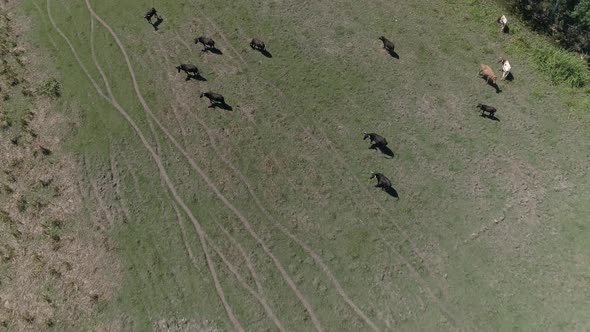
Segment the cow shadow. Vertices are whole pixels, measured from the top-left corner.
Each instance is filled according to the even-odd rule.
[[[195,75],[191,74],[187,74],[186,81],[194,80],[201,81],[207,81],[207,79],[199,74]]]
[[[498,121],[498,122],[501,120],[494,115],[488,114],[482,113],[484,114],[480,114],[480,116],[494,121]]]
[[[384,189],[385,192],[392,197],[396,198],[398,200],[400,199],[399,196],[398,192],[392,187],[389,187]]]
[[[508,25],[507,25],[503,28],[502,32],[505,34],[509,34],[510,33],[510,29]]]
[[[395,58],[396,59],[400,59],[400,58],[399,54],[392,50],[391,51],[387,51],[391,57]]]
[[[514,77],[511,71],[506,77],[505,79],[511,82],[514,80]]]
[[[223,55],[223,52],[219,49],[215,47],[210,47],[202,50],[202,52],[210,52],[217,55]]]
[[[158,19],[154,22],[153,23],[149,21],[150,25],[151,24],[155,31],[157,31],[159,30],[159,26],[161,25],[164,20],[163,18],[156,18]]]
[[[264,56],[268,58],[272,58],[273,56],[269,51],[265,50],[260,50],[259,52]]]
[[[219,108],[228,111],[233,111],[233,107],[229,105],[226,103],[214,103],[207,107],[210,108]]]
[[[497,94],[502,92],[498,84],[486,79],[485,77],[481,77],[482,79],[486,81],[487,85],[488,85],[494,88]]]
[[[387,159],[393,159],[395,154],[394,153],[391,149],[386,146],[377,146],[374,144],[370,146],[369,149],[373,149],[378,150],[383,154],[389,158]]]

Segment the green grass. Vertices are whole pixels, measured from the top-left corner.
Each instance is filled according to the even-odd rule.
[[[247,218],[305,296],[326,330],[368,330],[337,292],[324,273],[294,241],[277,230],[273,223],[281,224],[320,255],[350,297],[380,329],[431,330],[582,329],[589,318],[584,304],[588,301],[588,228],[580,227],[589,210],[588,175],[581,171],[588,160],[588,131],[577,102],[568,106],[562,101],[587,98],[583,90],[559,90],[535,64],[535,54],[510,48],[514,41],[503,41],[494,22],[498,8],[452,1],[436,4],[396,1],[359,2],[339,0],[317,2],[221,0],[162,1],[157,8],[165,18],[161,31],[155,34],[141,17],[149,4],[138,1],[91,1],[98,14],[115,30],[129,54],[142,93],[153,112],[226,197]],[[110,154],[117,160],[121,192],[132,220],[117,223],[111,230],[125,277],[115,296],[83,324],[104,324],[126,320],[136,330],[150,329],[158,319],[208,320],[223,329],[233,329],[213,285],[198,234],[183,211],[184,227],[179,226],[171,198],[149,153],[119,112],[97,94],[65,43],[48,21],[45,1],[27,0],[24,7],[35,23],[30,41],[52,56],[61,86],[60,110],[79,125],[67,140],[67,148],[86,160],[88,180],[99,181],[108,193],[114,190],[109,182]],[[224,226],[244,248],[261,278],[265,298],[287,330],[313,330],[313,323],[273,263],[234,215],[212,192],[158,127],[154,133],[134,91],[124,59],[109,33],[95,21],[96,54],[116,97],[160,155],[176,191],[209,236],[245,277],[250,287],[255,287],[242,256],[219,226]],[[90,53],[90,18],[84,3],[50,0],[52,15],[73,45],[92,78],[105,90]],[[218,256],[212,255],[222,288],[238,319],[247,330],[275,329],[259,303],[239,284]],[[516,80],[500,83],[502,93],[497,93],[476,75],[479,63],[493,64],[502,53],[510,56]],[[362,131],[383,133],[396,155],[393,160],[385,159],[361,140]],[[370,171],[379,171],[391,178],[400,198],[399,202],[376,189],[368,179]],[[197,92],[208,90],[222,92],[235,111],[209,110]],[[202,70],[207,82],[186,82],[173,66],[192,61]],[[224,55],[203,54],[191,41],[206,32],[215,39]],[[224,163],[217,151],[238,168],[273,218],[267,219],[237,174]],[[480,102],[497,106],[499,122],[479,117],[475,105]],[[248,48],[250,37],[263,38],[274,58],[266,58]],[[390,36],[401,59],[392,59],[380,47],[378,35]],[[96,200],[88,190],[83,194],[89,216],[96,210]],[[203,123],[214,131],[218,150],[213,150]],[[107,202],[120,222],[121,200]],[[253,120],[242,114],[248,109],[256,109]],[[183,239],[196,257],[193,265]]]

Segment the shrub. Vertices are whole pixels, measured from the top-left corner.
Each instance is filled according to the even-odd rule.
[[[563,84],[576,88],[580,88],[587,84],[590,79],[588,68],[585,62],[578,56],[561,48],[536,44],[530,48],[534,60],[534,64],[537,69],[548,75],[554,84]]]
[[[57,98],[61,96],[61,84],[55,79],[50,79],[42,83],[38,91],[42,95],[44,95],[53,98]]]

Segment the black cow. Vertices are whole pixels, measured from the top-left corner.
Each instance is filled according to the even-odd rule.
[[[210,49],[215,49],[215,44],[214,40],[208,37],[204,36],[200,36],[194,40],[195,44],[202,43],[204,47],[203,51],[206,51]]]
[[[144,17],[151,25],[151,20],[153,16],[157,16],[158,15],[156,9],[152,7],[145,15]]]
[[[226,105],[224,98],[221,94],[216,93],[212,92],[205,92],[200,94],[200,98],[204,97],[208,98],[210,102],[210,106],[213,107],[216,105]]]
[[[483,116],[485,116],[486,111],[489,115],[489,117],[495,117],[495,114],[497,110],[494,107],[479,103],[478,102],[477,108],[481,109],[482,113],[480,114]]]
[[[177,72],[184,71],[187,75],[187,79],[188,81],[191,77],[196,77],[200,75],[198,68],[195,65],[191,64],[181,64],[175,68],[179,71]]]
[[[260,51],[265,51],[265,43],[261,40],[255,38],[250,42],[250,46],[254,49]]]
[[[370,149],[374,149],[377,148],[381,149],[386,147],[388,143],[386,139],[383,137],[375,133],[369,133],[363,132],[364,136],[363,140],[365,140],[369,137],[371,144]]]
[[[392,42],[383,36],[379,37],[379,38],[383,43],[383,48],[387,50],[389,53],[393,53],[394,51],[394,46],[393,42]]]
[[[376,178],[378,183],[374,186],[380,188],[385,191],[390,190],[391,187],[392,189],[392,184],[390,180],[387,177],[380,173],[372,173],[370,179]]]

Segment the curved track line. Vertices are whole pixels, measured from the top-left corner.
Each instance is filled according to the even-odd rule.
[[[244,184],[258,207],[263,213],[269,221],[270,221],[285,235],[295,242],[304,249],[320,267],[329,279],[339,294],[344,300],[366,324],[370,326],[373,330],[378,331],[379,329],[364,313],[348,296],[343,288],[319,255],[313,251],[310,247],[290,232],[282,225],[274,220],[255,193],[251,185],[247,179],[222,153],[217,146],[214,138],[209,127],[195,114],[195,117],[208,134],[212,147],[216,152],[219,157],[240,179]]]
[[[111,101],[116,102],[116,100],[113,94],[108,81],[104,72],[98,63],[95,53],[94,48],[93,34],[94,30],[94,19],[91,17],[91,44],[92,54],[95,65],[102,77],[105,85],[111,97]],[[272,311],[268,306],[266,301],[257,293],[253,292],[252,294],[259,300],[277,327],[282,331],[284,331],[284,329]],[[201,238],[201,243],[206,256],[207,254],[207,247],[205,242],[203,242],[204,237],[207,237],[206,233],[201,234],[196,224],[195,227]],[[155,130],[149,119],[148,120],[152,133],[157,145],[157,149],[161,151]],[[244,283],[240,276],[236,275],[238,279],[248,290],[253,291],[248,285]],[[174,202],[173,206],[178,216],[180,215],[176,204]],[[187,247],[189,250],[189,255],[193,261],[193,264],[196,264],[192,255],[192,251]],[[235,240],[223,227],[223,231],[227,233],[234,242]],[[232,266],[228,266],[231,271],[235,273],[235,268]],[[219,256],[220,255],[219,250],[215,249]],[[259,288],[260,286],[257,280],[256,282]],[[223,293],[221,293],[219,297],[223,297]],[[224,258],[224,261],[227,266],[227,262]],[[164,181],[161,185],[165,186]],[[209,271],[213,274],[214,274],[214,271]],[[160,153],[161,152],[157,152],[159,157]],[[184,239],[186,246],[186,240]],[[240,245],[240,249],[243,250]],[[162,176],[161,178],[163,182]]]
[[[209,17],[205,16],[205,18],[213,27],[216,31],[229,46],[238,56],[243,64],[246,64],[245,60],[241,57],[237,51],[231,44],[215,23]],[[427,261],[418,251],[415,244],[402,227],[395,222],[394,223],[398,231],[402,232],[405,237],[409,242],[412,246],[413,251],[426,263]],[[273,84],[267,82],[267,84],[276,90],[279,94],[285,98],[289,98],[284,95],[280,89]],[[431,269],[425,266],[430,276],[434,279]],[[324,135],[330,144],[332,143],[324,132]],[[386,209],[379,204],[380,209],[386,212]],[[176,32],[176,36],[180,39],[180,36]],[[357,179],[357,183],[362,187],[362,186]],[[413,269],[413,266],[409,263],[411,268]],[[183,40],[183,44],[188,47],[184,42]],[[298,124],[303,127],[302,123]],[[422,281],[427,284],[425,280]],[[441,289],[442,292],[442,288],[436,287]],[[193,3],[194,6],[194,0]]]
[[[224,262],[240,282],[261,304],[269,316],[280,331],[285,331],[283,327],[274,314],[272,310],[268,305],[266,300],[261,295],[262,288],[258,280],[257,275],[252,264],[241,245],[235,239],[223,226],[216,222],[216,223],[235,245],[236,244],[247,262],[251,272],[260,293],[255,292],[251,288],[243,279],[236,270],[234,266],[230,264],[216,247],[214,247],[214,251],[221,257]],[[92,55],[95,65],[101,76],[111,98],[111,102],[116,102],[106,75],[100,66],[97,60],[94,48],[94,20],[91,16],[91,45]],[[157,135],[151,120],[148,117],[148,122],[158,149],[156,152],[160,157],[161,149]],[[206,233],[201,234],[199,231],[200,225],[196,225],[193,221],[195,227],[201,238],[201,243],[206,256],[207,254],[207,250],[206,243],[202,240],[207,238],[209,243],[212,243]],[[185,238],[183,237],[186,246],[189,251],[189,255],[195,265],[195,260],[191,250],[188,246]],[[176,204],[173,201],[173,206],[177,214],[178,219],[181,218],[180,213]],[[162,177],[162,186],[166,186]],[[223,297],[223,292],[221,291],[220,297]],[[215,274],[214,270],[210,273]],[[111,157],[111,162],[113,165],[113,161]],[[179,219],[179,223],[183,222]]]
[[[110,157],[111,173],[113,175],[113,179],[115,188],[115,192],[117,196],[120,203],[121,209],[125,218],[127,222],[131,222],[131,214],[128,208],[127,202],[125,198],[122,194],[120,186],[121,186],[121,180],[119,175],[119,171],[117,167],[117,162],[114,155],[112,148],[109,148],[110,154],[109,152]]]
[[[258,294],[254,295],[263,298],[263,289],[261,284],[260,279],[252,261],[240,243],[230,233],[225,227],[216,220],[215,219],[215,223],[221,230],[238,249],[241,255],[244,259],[256,286],[258,290]],[[171,105],[175,113],[175,117],[177,121],[180,128],[183,140],[185,140],[184,133],[184,127],[182,123],[179,119],[176,113],[176,106]],[[271,317],[275,317],[269,307],[267,313]],[[226,259],[222,255],[219,250],[216,250],[217,254],[224,260]],[[282,330],[282,325],[281,327],[280,321],[277,326],[278,328]],[[174,92],[172,93],[178,98],[178,93]],[[172,79],[170,74],[167,74],[168,79]],[[266,311],[267,309],[264,303],[260,303],[264,305]],[[235,276],[241,279],[241,276]],[[265,303],[268,301],[264,299]],[[211,242],[210,238],[208,242]]]
[[[80,67],[89,79],[99,95],[116,108],[132,127],[136,132],[145,147],[151,154],[161,173],[166,178],[166,183],[170,191],[179,202],[183,208],[187,213],[187,215],[192,216],[192,213],[180,198],[177,193],[163,166],[161,161],[147,141],[139,128],[128,114],[119,105],[108,98],[99,87],[79,58],[75,49],[65,34],[57,26],[51,14],[50,4],[50,0],[47,0],[47,13],[53,27],[67,43],[71,50]],[[243,329],[233,314],[230,309],[230,318],[236,329],[243,331]],[[216,282],[216,287],[219,283],[215,274],[214,275],[214,279]],[[225,305],[227,304],[223,298],[224,305],[227,311],[229,307]]]
[[[90,183],[90,187],[88,190],[88,196],[90,201],[94,195],[95,196],[98,194],[95,192],[96,188],[92,186],[95,184],[91,181],[89,181]],[[99,221],[101,220],[97,220],[94,218],[90,218],[95,226],[96,226],[98,230],[103,231],[108,227],[106,227]],[[87,168],[85,157],[83,156],[81,161],[84,174],[86,178],[90,179],[90,176],[88,174],[88,166]],[[78,181],[78,191],[79,189],[81,195],[84,195],[85,190],[82,187],[83,184],[82,181]],[[99,208],[102,212],[103,208],[100,204],[99,204]],[[105,217],[105,218],[109,218],[106,215],[105,213]],[[110,222],[108,219],[106,220]],[[98,200],[98,198],[95,199]]]
[[[124,47],[118,37],[108,24],[97,15],[92,8],[88,0],[85,0],[87,6],[93,17],[97,19],[110,33],[122,52],[126,61],[136,94],[144,109],[155,122],[162,131],[185,157],[189,163],[207,184],[207,185],[218,197],[238,218],[251,235],[261,246],[265,252],[273,261],[275,265],[305,308],[318,332],[323,330],[319,321],[313,309],[309,303],[298,289],[295,283],[283,267],[280,262],[254,230],[250,223],[233,204],[232,205],[200,167],[198,167],[190,155],[181,147],[177,141],[158,120],[154,115],[144,99],[139,89],[137,81],[128,56]],[[157,158],[151,147],[147,147],[153,155]],[[139,128],[133,122],[134,129],[139,132]],[[141,140],[146,140],[141,132]],[[175,189],[171,188],[174,192],[177,196]],[[134,121],[130,117],[129,121]],[[183,204],[183,209],[187,206]],[[161,163],[158,157],[158,163]]]
[[[240,243],[227,230],[224,226],[219,223],[220,222],[214,221],[217,225],[236,247],[244,259],[255,283],[257,287],[258,292],[262,294],[263,290],[262,285],[261,287],[260,279],[248,255]],[[183,123],[180,119],[176,107],[173,105],[169,105],[173,110],[175,118],[178,124],[181,134],[182,140],[186,142],[186,135],[185,132],[186,130]],[[179,96],[176,91],[172,91],[178,101]],[[167,74],[168,79],[171,80],[173,79],[171,74]],[[171,63],[165,59],[164,59],[164,62]],[[186,148],[186,143],[185,143],[183,148]],[[210,140],[213,145],[215,143]]]
[[[224,155],[219,149],[216,144],[214,138],[211,134],[211,130],[202,119],[199,118],[198,115],[193,113],[195,118],[205,130],[208,136],[212,147],[215,151],[217,155],[240,179],[246,187],[249,193],[254,200],[258,208],[272,224],[276,227],[285,235],[290,238],[306,251],[319,266],[329,279],[335,288],[337,292],[361,319],[375,331],[379,330],[375,323],[371,321],[358,306],[352,301],[331,271],[318,254],[312,250],[309,246],[299,239],[286,228],[273,218],[255,193],[249,181]],[[179,35],[176,32],[176,38],[181,39]],[[189,51],[192,50],[185,44]]]
[[[225,297],[223,289],[217,275],[214,264],[208,252],[203,232],[199,225],[196,225],[200,238],[202,247],[207,263],[208,267],[214,281],[215,287],[219,297],[227,313],[235,328],[240,331],[244,331],[234,314]],[[94,49],[94,42],[93,38],[94,34],[94,19],[90,16],[91,28],[91,46],[93,61],[102,78],[106,88],[111,98],[110,102],[124,117],[128,117],[128,116],[116,100],[104,72],[97,61]],[[166,183],[171,191],[174,189],[170,180],[167,175],[159,157],[159,153],[153,151],[151,147],[137,126],[134,124],[129,116],[128,122],[133,126],[146,148],[151,152],[153,157],[158,165],[160,172],[162,184]],[[190,213],[191,220],[195,218]],[[153,125],[151,125],[152,132],[154,132]],[[181,199],[176,194],[175,197]],[[156,141],[157,143],[157,137],[154,137]],[[194,220],[194,222],[199,223]]]
[[[425,287],[430,294],[434,295],[428,284],[417,272],[411,263],[395,249],[397,255],[403,258],[404,262],[409,268],[411,273],[420,278],[420,280],[416,280],[424,287]],[[243,59],[231,44],[213,21],[207,16],[206,19],[229,46],[238,56],[243,64],[246,62]],[[400,225],[394,222],[394,224],[399,231],[402,232],[406,240],[408,240],[412,247],[412,251],[415,252],[427,265],[427,260],[423,258],[417,250],[415,244]],[[447,309],[439,302],[438,298],[434,297],[435,301],[448,318],[455,323],[456,321]],[[285,98],[287,98],[278,87],[271,83],[266,82],[266,84],[276,90],[278,94]],[[433,280],[434,280],[431,269],[427,266],[424,266]],[[299,119],[295,118],[301,127],[303,126]],[[435,282],[434,286],[444,292]],[[381,210],[386,211],[382,206],[380,206]],[[389,244],[385,239],[384,239],[382,240]]]
[[[252,262],[249,256],[246,252],[242,246],[229,232],[223,225],[216,221],[215,223],[237,248],[246,263],[246,264],[255,283],[259,293],[262,294],[263,290],[260,279]],[[174,115],[178,123],[182,136],[183,141],[186,141],[185,133],[185,129],[182,121],[180,121],[176,109],[175,105],[170,105],[174,112]],[[177,92],[173,92],[178,100],[179,97]],[[171,74],[167,74],[169,80],[172,80]],[[215,143],[210,140],[213,145]],[[186,149],[186,142],[185,147]],[[166,61],[166,59],[163,60]]]
[[[285,330],[281,323],[274,314],[272,310],[268,305],[267,301],[261,294],[250,287],[247,282],[243,279],[241,275],[237,269],[226,257],[219,248],[215,246],[214,241],[212,241],[210,237],[205,234],[205,239],[213,249],[213,251],[217,254],[232,273],[241,285],[253,296],[259,301],[273,322],[277,327],[280,331],[284,332]],[[183,226],[184,220],[181,215],[176,204],[172,203],[177,215],[177,219],[181,228],[183,236],[183,240],[188,250],[190,249],[186,240],[186,236],[185,231]],[[189,256],[192,257],[192,253],[189,252]]]

